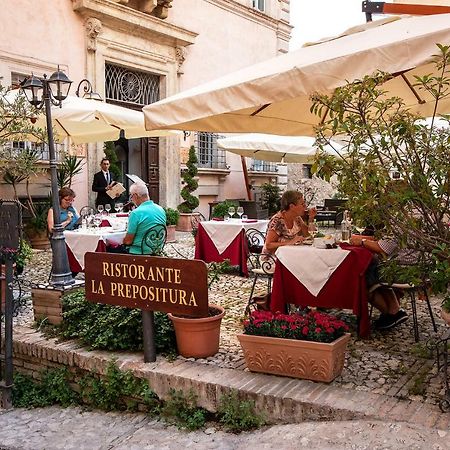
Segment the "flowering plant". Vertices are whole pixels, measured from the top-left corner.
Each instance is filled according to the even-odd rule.
[[[273,314],[267,311],[253,311],[248,320],[244,320],[244,334],[290,339],[311,341],[329,343],[334,341],[348,331],[348,326],[342,321],[331,315],[312,311],[307,313],[283,314]]]

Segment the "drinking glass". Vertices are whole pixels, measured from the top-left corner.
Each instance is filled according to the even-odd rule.
[[[101,214],[102,214],[104,210],[104,206],[102,205],[98,205],[97,208],[98,213]]]
[[[109,214],[111,210],[111,204],[105,204],[105,209],[108,215],[109,215]]]
[[[101,215],[96,215],[95,217],[94,215],[94,219],[93,222],[95,227],[98,228],[100,227],[102,220]]]
[[[247,221],[248,220],[248,216],[245,214],[243,214],[241,219],[244,221]]]
[[[318,233],[318,229],[317,224],[313,221],[308,224],[308,231],[310,235],[314,238],[317,234]]]
[[[234,218],[233,217],[235,213],[235,207],[229,207],[228,212],[230,216],[230,218]]]
[[[240,205],[237,209],[236,213],[237,213],[240,219],[241,219],[244,212],[243,206],[242,208]]]
[[[230,219],[229,213],[228,215],[227,213],[224,217],[224,221],[229,221]]]
[[[123,208],[123,203],[117,203],[115,206],[116,210],[120,213],[122,212]]]

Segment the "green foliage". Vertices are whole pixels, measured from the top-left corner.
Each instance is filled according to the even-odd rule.
[[[140,310],[93,303],[86,301],[84,291],[80,291],[66,295],[62,298],[63,312],[63,321],[58,330],[60,336],[70,339],[74,338],[80,339],[83,344],[87,345],[92,349],[119,350],[139,350],[143,349],[142,314]],[[176,343],[174,331],[171,321],[165,313],[155,312],[155,342],[156,350],[160,353],[172,354],[176,352]]]
[[[182,174],[182,178],[184,182],[184,186],[181,191],[181,196],[184,201],[178,205],[178,210],[183,213],[191,213],[198,207],[199,203],[199,198],[191,194],[198,188],[198,183],[195,179],[196,175],[197,177],[198,170],[196,165],[198,161],[194,145],[189,148],[189,155],[186,167]]]
[[[237,203],[229,200],[228,200],[221,202],[214,206],[212,213],[212,217],[221,218],[222,218],[227,215],[228,215],[228,209],[231,207],[235,207],[235,209],[238,205]]]
[[[450,313],[450,296],[446,296],[443,301],[442,303],[442,307],[446,312]]]
[[[24,239],[20,239],[18,251],[15,258],[16,266],[19,267],[25,267],[28,262],[32,260],[33,252],[32,248],[28,242]]]
[[[83,160],[79,158],[75,155],[70,155],[67,153],[63,153],[63,157],[61,162],[57,169],[57,176],[58,188],[60,189],[64,187],[71,187],[73,179],[75,176],[82,172],[83,166],[84,165]]]
[[[37,382],[30,377],[19,373],[14,375],[13,396],[13,403],[15,407],[42,407],[57,404],[65,407],[79,403],[79,398],[76,392],[71,389],[69,383],[69,371],[65,368],[45,371],[41,381]]]
[[[33,205],[34,215],[26,222],[26,230],[33,232],[38,232],[47,230],[47,217],[49,209],[51,206],[51,200],[49,196],[48,199],[45,201],[34,202]]]
[[[88,374],[80,380],[81,394],[83,400],[92,406],[106,411],[119,410],[136,410],[138,401],[144,402],[150,412],[155,412],[159,406],[159,400],[155,393],[151,390],[147,381],[140,379],[134,377],[131,371],[120,371],[114,360],[109,362],[106,373],[104,377]]]
[[[212,284],[219,280],[221,275],[225,273],[230,272],[234,270],[230,263],[231,262],[227,259],[220,262],[212,262],[208,263],[208,288],[210,288]]]
[[[179,217],[180,217],[180,213],[178,210],[171,208],[167,207],[164,209],[166,213],[166,225],[177,225]]]
[[[203,427],[206,421],[206,412],[204,409],[197,407],[197,397],[191,389],[185,397],[183,391],[171,388],[169,391],[169,398],[161,408],[161,415],[169,421],[177,424],[181,428],[185,428],[192,431]]]
[[[270,216],[274,214],[280,210],[280,199],[281,201],[280,189],[277,185],[273,185],[269,183],[265,183],[261,185],[262,197],[262,207],[268,210]]]
[[[122,173],[120,164],[115,147],[115,142],[109,141],[104,143],[104,151],[105,157],[109,159],[110,165],[109,169],[113,176],[115,180],[122,180]]]
[[[348,199],[354,221],[366,226],[373,226],[379,228],[379,236],[395,236],[401,247],[416,250],[421,257],[417,269],[402,269],[401,275],[404,281],[415,283],[423,278],[430,279],[434,292],[446,292],[450,281],[450,227],[448,223],[448,214],[450,207],[450,176],[449,163],[450,127],[433,126],[437,118],[432,117],[432,126],[426,125],[421,117],[414,114],[405,107],[401,99],[394,97],[389,98],[383,88],[384,83],[392,77],[388,74],[378,73],[337,89],[332,96],[317,94],[312,97],[313,105],[311,110],[323,119],[323,123],[317,130],[319,147],[333,144],[333,139],[344,143],[343,151],[336,149],[339,159],[322,152],[316,158],[313,170],[321,177],[328,180],[334,175],[338,178],[340,192]],[[439,53],[436,57],[436,69],[434,74],[416,78],[415,90],[429,93],[434,100],[435,112],[440,102],[447,101],[450,96],[450,47],[438,45]],[[449,115],[440,120],[449,124]],[[392,267],[390,272],[395,272],[396,268]]]
[[[220,398],[218,408],[218,419],[225,427],[229,431],[236,433],[262,427],[266,422],[264,416],[258,414],[255,410],[255,402],[251,400],[244,401],[240,400],[236,391],[234,391],[229,394],[225,394]]]

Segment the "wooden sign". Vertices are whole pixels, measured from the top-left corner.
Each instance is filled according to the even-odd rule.
[[[208,313],[207,267],[204,261],[166,258],[150,256],[102,253],[85,253],[85,285],[86,299],[92,302],[109,304],[150,311],[160,311],[195,317],[206,317]]]

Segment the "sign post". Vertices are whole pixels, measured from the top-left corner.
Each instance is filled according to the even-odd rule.
[[[156,360],[156,352],[154,342],[154,322],[153,311],[168,312],[193,317],[208,317],[208,307],[207,267],[204,261],[167,258],[141,255],[98,253],[85,253],[85,283],[86,299],[92,302],[141,309],[143,316],[144,362],[152,362]]]
[[[9,200],[0,200],[0,255],[4,264],[2,264],[0,295],[1,300],[0,304],[1,312],[4,316],[4,338],[1,328],[1,319],[0,322],[0,349],[2,346],[2,339],[4,339],[4,352],[3,356],[4,364],[3,368],[0,360],[0,374],[5,374],[0,383],[2,390],[2,404],[3,408],[8,409],[12,407],[13,365],[13,294],[12,290],[13,278],[13,263],[15,255],[19,248],[19,239],[21,227],[21,209],[20,205],[17,201]]]

